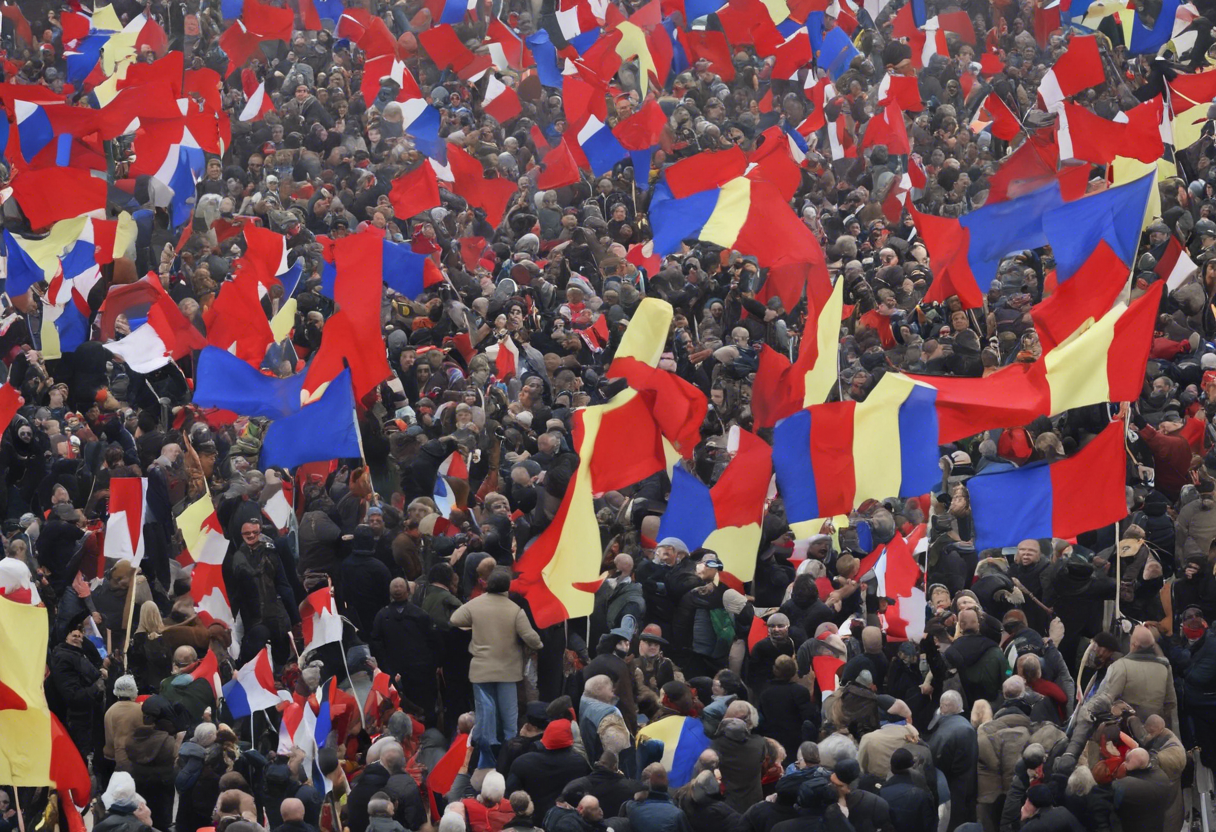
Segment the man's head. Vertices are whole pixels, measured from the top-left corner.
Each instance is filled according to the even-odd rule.
[[[1134,628],[1131,634],[1130,641],[1130,646],[1133,651],[1140,652],[1152,651],[1155,641],[1152,631],[1143,625],[1139,625]]]
[[[390,583],[389,587],[390,597],[394,602],[403,602],[409,599],[409,591],[408,582],[404,579],[399,577],[393,579]]]
[[[304,818],[305,807],[302,801],[294,797],[290,797],[283,800],[280,807],[280,812],[284,822],[302,822]]]
[[[962,713],[964,705],[961,693],[951,690],[943,692],[940,702],[940,710],[943,715],[956,714]]]
[[[1025,693],[1025,680],[1020,676],[1015,675],[1007,678],[1002,685],[1002,696],[1007,700],[1016,700],[1021,698]]]
[[[380,759],[380,763],[391,773],[399,773],[405,770],[405,756],[403,748],[400,744],[394,742],[388,744],[381,750]]]
[[[799,769],[819,766],[821,757],[818,745],[815,742],[807,741],[800,744],[797,752],[796,765]]]
[[[669,537],[659,541],[655,550],[657,560],[662,564],[672,566],[685,558],[689,554],[687,546],[679,538]]]
[[[505,567],[496,567],[490,574],[486,583],[486,592],[491,593],[497,593],[501,594],[509,591],[511,580],[511,570]]]
[[[592,699],[605,703],[612,704],[614,696],[614,686],[612,680],[607,675],[599,674],[588,679],[584,686],[584,695]]]
[[[1120,648],[1119,641],[1113,634],[1103,631],[1093,638],[1094,655],[1103,666],[1110,661]]]
[[[979,616],[976,610],[968,608],[962,611],[958,617],[958,622],[960,631],[967,634],[978,634],[980,626],[979,621]]]
[[[176,649],[173,656],[173,668],[175,673],[179,674],[197,661],[197,654],[194,648],[184,644]]]
[[[1033,565],[1041,559],[1042,555],[1041,549],[1038,540],[1032,539],[1027,539],[1020,542],[1017,547],[1016,562],[1023,567],[1028,567]]]
[[[1136,748],[1127,753],[1126,764],[1127,771],[1132,771],[1151,768],[1151,758],[1149,752],[1143,748]]]
[[[585,822],[593,824],[597,823],[603,819],[603,811],[600,805],[598,798],[593,795],[587,794],[579,802],[577,808],[578,814]]]
[[[641,779],[643,784],[653,791],[667,791],[669,780],[667,772],[663,764],[659,762],[649,764],[643,771]]]
[[[260,520],[256,519],[250,519],[241,524],[241,534],[242,542],[249,547],[253,547],[258,541],[261,535],[262,526]]]
[[[767,619],[767,628],[770,639],[780,642],[784,642],[789,640],[789,632],[790,622],[788,617],[782,613],[776,613]]]

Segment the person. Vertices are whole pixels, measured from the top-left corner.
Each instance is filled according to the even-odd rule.
[[[755,644],[751,649],[751,660],[749,664],[748,686],[756,696],[762,695],[766,686],[774,677],[774,663],[779,655],[793,656],[796,648],[789,633],[790,621],[784,613],[775,613],[766,620],[768,636]]]
[[[347,616],[363,636],[370,638],[377,613],[388,605],[391,595],[391,575],[387,566],[376,556],[374,531],[370,525],[362,524],[355,527],[352,537],[350,554],[342,561],[337,597]]]
[[[303,802],[296,798],[292,797],[283,800],[280,806],[279,813],[283,823],[274,828],[273,832],[318,832],[313,826],[305,821],[305,808]],[[396,832],[378,826],[379,832]],[[391,818],[391,812],[384,816]],[[398,830],[402,828],[398,823],[396,826]],[[382,807],[376,806],[377,811]],[[376,817],[381,817],[377,813]]]
[[[634,680],[638,694],[645,692],[659,698],[664,685],[671,681],[682,680],[683,675],[671,659],[663,655],[663,649],[669,644],[663,636],[661,627],[657,624],[647,624],[638,637],[637,657],[634,663]]]
[[[618,754],[611,750],[604,750],[599,757],[587,776],[570,781],[585,794],[595,797],[605,817],[615,817],[620,815],[623,805],[632,798],[640,789],[638,781],[628,778],[620,771]]]
[[[168,828],[172,823],[175,794],[174,761],[178,754],[177,723],[174,718],[173,706],[162,696],[152,695],[142,703],[143,723],[135,731],[125,748],[125,755],[136,787],[150,809],[153,827],[160,829]]]
[[[416,781],[406,770],[405,754],[399,743],[389,743],[381,750],[379,760],[365,767],[361,775],[353,783],[347,800],[349,809],[349,825],[352,832],[361,832],[369,827],[370,806],[377,793],[384,792],[392,802],[394,807],[393,817],[403,825],[411,829],[420,828],[425,820],[426,809]]]
[[[1143,829],[1147,832],[1164,832],[1167,811],[1172,801],[1172,795],[1168,779],[1159,767],[1153,765],[1149,752],[1143,748],[1135,748],[1126,753],[1126,776],[1114,782],[1115,803],[1119,821],[1125,829]]]
[[[725,802],[741,815],[751,805],[763,797],[761,778],[764,760],[767,754],[767,746],[763,738],[752,733],[750,724],[754,711],[749,703],[738,700],[730,703],[718,728],[711,747],[717,752]]]
[[[913,832],[934,832],[938,826],[938,816],[936,803],[926,787],[916,782],[912,772],[914,761],[912,753],[906,748],[901,747],[892,752],[889,763],[889,774],[882,786],[881,796],[887,803],[890,817],[895,829]]]
[[[138,694],[138,687],[133,676],[126,674],[115,680],[113,692],[116,701],[105,712],[104,720],[105,742],[103,748],[103,758],[110,767],[110,772],[116,769],[126,771],[128,764],[126,748],[136,729],[143,724],[143,714],[141,704],[135,701]]]
[[[1055,805],[1051,788],[1043,783],[1030,788],[1020,812],[1021,829],[1033,832],[1082,832],[1087,827],[1065,807]]]
[[[557,719],[550,722],[543,733],[539,748],[521,755],[512,763],[506,782],[508,792],[526,791],[532,799],[534,809],[533,816],[539,815],[543,816],[552,808],[566,783],[590,773],[590,768],[583,757],[573,749],[574,740],[570,721],[566,719]]]
[[[836,788],[838,796],[836,801],[827,807],[824,818],[830,828],[838,828],[845,820],[860,832],[894,832],[897,828],[892,824],[888,803],[880,796],[859,788],[862,772],[857,760],[846,759],[836,762],[830,781]]]
[[[978,744],[976,730],[963,714],[963,698],[957,690],[946,690],[942,694],[937,715],[929,729],[928,744],[936,764],[950,785],[950,830],[973,820],[977,784]]]
[[[505,798],[505,778],[496,771],[490,771],[483,779],[479,795],[475,798],[466,797],[461,802],[464,807],[466,821],[471,832],[501,832],[502,828],[514,815],[511,805]]]
[[[129,774],[120,771],[112,777],[103,799],[106,814],[94,828],[107,832],[147,832],[152,829],[153,820],[148,804],[136,791],[134,783]]]
[[[797,665],[792,655],[780,655],[775,659],[771,684],[760,695],[758,707],[762,719],[760,728],[763,734],[776,740],[786,751],[786,757],[782,764],[788,765],[794,762],[794,757],[804,735],[818,735],[819,714],[808,689],[796,681]]]
[[[451,626],[473,630],[469,651],[472,656],[469,674],[476,696],[475,743],[480,753],[479,768],[493,767],[496,756],[495,747],[500,746],[514,733],[518,722],[516,684],[523,679],[524,649],[540,650],[543,645],[539,636],[529,623],[523,610],[507,597],[511,579],[510,570],[498,566],[490,575],[484,593],[452,612]],[[525,786],[537,806],[544,805],[535,792]]]
[[[177,797],[177,807],[174,817],[175,829],[188,830],[198,829],[211,819],[205,816],[200,817],[192,794],[202,778],[208,752],[215,745],[218,735],[217,725],[203,721],[196,726],[190,739],[182,743],[178,749],[174,772],[174,786]],[[300,804],[302,813],[304,804]]]
[[[175,649],[173,656],[172,674],[162,681],[159,693],[167,702],[181,704],[195,723],[202,720],[207,710],[215,707],[215,693],[210,680],[203,678],[194,679],[191,672],[197,667],[199,660],[194,648],[186,645]]]
[[[1143,721],[1154,715],[1161,716],[1173,730],[1177,730],[1177,702],[1172,671],[1168,660],[1157,655],[1152,631],[1140,624],[1132,632],[1130,640],[1130,652],[1111,664],[1099,691],[1112,699],[1126,701],[1135,711],[1137,716]]]
[[[689,828],[687,816],[674,804],[668,791],[669,783],[668,774],[662,763],[650,763],[642,772],[641,781],[645,793],[624,804],[621,809],[621,815],[627,819],[635,832],[686,832]]]
[[[55,646],[50,656],[50,679],[54,700],[58,705],[56,712],[83,758],[87,759],[94,749],[94,724],[104,704],[105,683],[108,661],[103,662],[93,645],[84,637],[84,622],[88,615],[85,610],[68,623],[64,640]]]
[[[409,600],[410,594],[408,582],[401,578],[393,578],[388,585],[390,603],[376,611],[371,630],[371,641],[373,652],[378,658],[378,667],[388,674],[399,692],[406,696],[427,714],[434,712],[438,688],[435,670],[443,650],[440,634],[432,618],[420,607]]]
[[[299,622],[298,608],[281,560],[275,551],[273,541],[264,534],[260,516],[253,516],[240,525],[241,544],[231,558],[229,584],[232,588],[247,635],[242,644],[241,663],[251,661],[265,643],[270,641],[275,662],[281,666],[289,656],[288,634],[292,625]]]

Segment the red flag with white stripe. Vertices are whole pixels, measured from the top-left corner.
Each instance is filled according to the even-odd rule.
[[[110,480],[109,517],[107,521],[104,548],[105,558],[125,560],[137,566],[144,557],[145,547],[142,532],[147,505],[146,500],[147,478],[123,477]]]
[[[515,90],[505,84],[494,74],[490,73],[483,105],[483,111],[501,124],[510,121],[518,116],[521,112],[522,108],[519,97]]]

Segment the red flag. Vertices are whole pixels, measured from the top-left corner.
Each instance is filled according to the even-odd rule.
[[[754,615],[748,636],[748,650],[749,654],[754,651],[756,644],[768,637],[768,631],[766,621],[758,615]]]
[[[356,397],[363,397],[391,375],[379,329],[357,324],[345,309],[340,309],[325,322],[321,345],[309,366],[304,386],[305,391],[312,393],[342,372],[346,364],[350,366],[352,383]]]
[[[429,162],[425,161],[417,168],[393,180],[389,197],[397,217],[401,219],[406,219],[441,205],[437,176]]]
[[[91,793],[91,780],[87,766],[67,731],[58,718],[51,713],[51,733],[52,737],[50,775],[60,796],[60,811],[66,820],[69,832],[85,832],[85,825],[76,807],[89,805]]]
[[[294,18],[292,11],[286,8],[278,8],[263,4],[257,0],[244,0],[241,21],[248,32],[263,39],[291,41]]]
[[[548,154],[543,165],[543,170],[537,182],[537,187],[542,190],[550,190],[578,183],[581,178],[578,165],[571,151],[567,137],[563,137],[557,148]]]
[[[1044,354],[1066,339],[1090,318],[1096,320],[1109,312],[1126,284],[1130,266],[1122,262],[1108,244],[1103,240],[1082,266],[1049,297],[1033,307],[1031,313]]]
[[[904,121],[904,116],[897,103],[893,101],[867,123],[861,145],[863,148],[878,145],[885,145],[890,153],[901,155],[910,153],[910,146]]]
[[[731,47],[724,33],[718,31],[698,30],[679,33],[678,37],[685,50],[689,63],[695,63],[702,58],[708,60],[713,71],[717,73],[723,82],[729,84],[735,76]]]
[[[487,240],[483,237],[459,238],[461,258],[466,270],[470,272],[475,271],[478,266],[482,253],[486,250]]]
[[[427,779],[427,786],[432,793],[445,794],[451,787],[456,777],[464,766],[469,746],[469,734],[457,734],[448,750],[432,769]]]
[[[15,32],[16,38],[22,41],[31,48],[35,45],[34,35],[28,22],[22,13],[19,6],[14,4],[7,4],[0,7],[0,16],[9,21]]]
[[[234,280],[224,283],[213,305],[203,314],[209,344],[231,352],[235,346],[235,355],[255,367],[260,366],[269,345],[273,340],[273,335],[258,296],[257,280],[252,269],[239,272]]]
[[[107,199],[107,185],[104,179],[92,176],[88,171],[72,168],[54,168],[26,170],[12,180],[13,196],[34,230],[45,228],[60,220],[72,218],[93,212],[104,212]]]
[[[837,673],[844,664],[843,660],[831,655],[817,655],[812,658],[812,667],[818,687],[823,697],[836,690],[837,682]]]
[[[493,227],[497,227],[500,222],[508,204],[518,191],[516,183],[501,178],[485,179],[482,163],[460,148],[450,144],[448,151],[448,159],[455,181],[453,191],[462,195],[472,207],[483,209],[486,214],[486,221]]]
[[[1022,129],[1020,121],[1001,97],[992,91],[985,99],[982,106],[992,117],[991,132],[996,138],[1008,141],[1014,138]]]
[[[741,148],[736,146],[724,151],[699,153],[665,168],[664,177],[674,197],[678,199],[703,191],[719,187],[729,181],[745,174],[749,164],[747,156]]]

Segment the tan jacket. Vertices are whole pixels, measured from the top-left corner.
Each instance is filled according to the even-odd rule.
[[[858,762],[863,771],[885,780],[890,774],[890,758],[894,751],[909,743],[915,743],[918,738],[918,731],[912,725],[892,724],[884,725],[878,729],[862,736],[858,750]]]
[[[104,714],[104,724],[105,740],[103,750],[104,757],[115,762],[119,770],[128,770],[124,767],[127,763],[127,746],[133,738],[135,730],[143,725],[142,705],[138,702],[127,700],[118,700]]]
[[[530,624],[524,611],[504,594],[486,593],[461,606],[452,613],[451,623],[454,627],[473,630],[469,649],[472,659],[470,665],[469,678],[472,683],[517,682],[523,679],[524,646],[538,651],[542,646],[542,640]]]
[[[1152,715],[1160,715],[1171,730],[1178,734],[1177,701],[1171,667],[1168,660],[1151,651],[1132,651],[1112,664],[1108,671],[1098,692],[1111,696],[1112,701],[1120,699],[1133,707],[1140,720],[1145,720]]]

